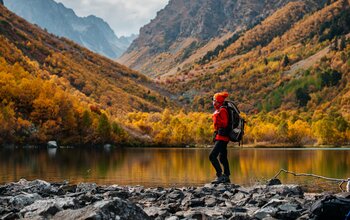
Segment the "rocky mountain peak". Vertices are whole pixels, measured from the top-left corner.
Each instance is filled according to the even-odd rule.
[[[119,61],[146,74],[159,75],[164,74],[170,69],[174,67],[173,60],[181,60],[189,54],[216,38],[220,38],[226,35],[231,35],[239,31],[249,29],[255,26],[279,9],[291,2],[296,2],[297,0],[216,0],[197,0],[193,1],[181,0],[171,0],[165,8],[157,13],[156,18],[140,29],[140,35],[131,45]],[[312,2],[318,5],[322,5],[325,1],[308,0],[304,2]],[[158,67],[164,64],[164,67],[160,71]],[[155,58],[154,62],[149,60]],[[173,57],[178,55],[181,57]]]
[[[5,5],[14,12],[32,23],[36,24],[45,29],[49,32],[59,36],[65,37],[93,51],[113,59],[116,58],[122,54],[130,44],[128,41],[126,44],[117,37],[112,29],[104,20],[93,15],[86,17],[78,17],[72,9],[67,8],[61,3],[57,3],[52,0],[5,0]]]

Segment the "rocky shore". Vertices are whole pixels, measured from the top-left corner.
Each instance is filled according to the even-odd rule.
[[[270,181],[267,185],[260,185],[248,187],[243,187],[232,184],[207,184],[201,187],[163,188],[145,188],[141,186],[101,186],[91,183],[83,183],[76,185],[71,185],[67,183],[49,183],[41,180],[29,181],[22,179],[20,181],[0,186],[0,219],[134,219],[166,219],[170,220],[183,219],[263,219],[267,220],[278,219],[345,219],[350,209],[350,193],[326,194],[317,194],[305,193],[298,185],[283,185],[277,180]]]

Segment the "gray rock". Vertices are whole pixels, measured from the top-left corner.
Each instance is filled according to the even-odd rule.
[[[302,196],[304,192],[303,191],[300,186],[296,185],[272,185],[274,186],[269,186],[263,191],[265,192],[269,192],[273,194],[277,194],[283,196]]]
[[[23,216],[27,218],[31,218],[39,216],[45,217],[46,218],[52,216],[56,213],[64,209],[71,208],[75,207],[74,199],[72,198],[55,198],[53,199],[41,200],[37,200],[32,204],[23,208],[20,212]]]
[[[279,205],[287,203],[289,201],[285,200],[273,199],[271,200],[261,208],[270,207],[278,208],[277,207],[278,205],[279,207]]]
[[[165,220],[179,220],[179,217],[177,216],[169,216],[171,217],[166,217]]]
[[[317,200],[312,206],[310,210],[313,215],[316,216],[321,219],[344,219],[347,214],[349,213],[350,207],[350,199],[347,199],[338,197],[331,195],[326,195],[321,199]]]
[[[253,219],[246,213],[236,212],[235,211],[229,219],[230,220],[249,220]]]
[[[185,212],[186,211],[179,211],[174,214],[179,217],[183,217]]]
[[[7,184],[6,185],[1,187],[0,189],[0,193],[4,196],[12,196],[19,195],[24,193],[28,193],[31,194],[36,193],[42,196],[46,196],[51,194],[56,195],[58,192],[58,188],[51,186],[51,184],[45,181],[41,180],[28,181],[24,179],[20,179],[18,182]]]
[[[71,209],[58,212],[52,219],[58,219],[56,220],[67,219],[67,220],[74,219],[114,219],[129,220],[127,219],[142,220],[144,219],[147,220],[151,218],[140,208],[135,205],[117,198],[113,200],[100,201],[93,204],[80,209],[72,210]]]
[[[237,212],[246,213],[247,211],[247,209],[245,208],[239,207],[235,207],[230,210],[233,212]]]
[[[145,213],[149,216],[154,218],[160,215],[159,214],[159,213],[162,209],[158,207],[147,207],[143,209]]]
[[[267,207],[265,207],[258,210],[254,213],[254,217],[257,217],[255,218],[261,219],[272,216],[275,216],[278,210],[279,209],[269,206]]]
[[[30,205],[36,201],[37,200],[42,199],[42,197],[36,193],[32,194],[27,194],[19,195],[12,197],[9,201],[10,204],[17,209],[19,209],[19,210],[25,207],[26,206]]]
[[[270,179],[269,181],[268,179],[267,186],[277,185],[281,185],[282,184],[280,180],[278,179]]]
[[[225,201],[225,206],[228,207],[233,207],[233,204],[229,201]]]
[[[189,205],[192,198],[192,195],[191,194],[187,194],[185,198],[184,196],[184,198],[181,202],[181,206],[188,206]]]
[[[58,212],[62,210],[54,201],[41,200],[37,200],[36,202],[24,208],[20,211],[21,215],[25,217],[26,218],[36,218],[40,217],[49,218],[56,214]]]
[[[60,188],[58,189],[62,194],[71,193],[75,193],[76,191],[77,185],[63,185],[58,187]]]
[[[247,195],[241,192],[239,192],[234,195],[232,200],[236,201],[235,200],[237,201],[245,198],[246,196],[244,195]]]
[[[183,216],[188,219],[208,219],[209,216],[208,216],[200,211],[197,211],[192,210],[184,212]]]
[[[205,199],[205,206],[210,207],[212,207],[216,205],[217,204],[217,200],[216,199],[212,197],[209,197]]]
[[[58,146],[57,142],[55,141],[50,141],[47,143],[47,147],[50,148],[57,148]]]
[[[282,211],[294,211],[292,212],[298,211],[299,207],[300,209],[299,205],[295,204],[284,204],[279,206],[278,205],[278,209]]]
[[[190,207],[194,207],[203,206],[205,205],[204,198],[197,198],[195,199],[191,199],[190,203],[189,204]]]
[[[170,203],[165,206],[165,207],[169,212],[173,214],[177,212],[178,211],[180,211],[180,204],[178,203]]]
[[[178,199],[182,199],[184,196],[183,192],[179,191],[174,191],[167,195],[168,198],[176,200]]]
[[[76,192],[96,192],[97,188],[97,185],[94,183],[80,183],[77,185]]]

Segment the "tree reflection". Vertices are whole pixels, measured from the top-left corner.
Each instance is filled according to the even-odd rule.
[[[150,149],[140,148],[118,149],[108,149],[78,148],[76,149],[48,149],[56,152],[45,149],[18,149],[14,150],[0,149],[0,183],[17,181],[21,178],[34,179],[43,179],[49,181],[60,181],[67,180],[72,183],[85,182],[95,182],[99,184],[108,184],[158,186],[176,186],[201,185],[208,182],[214,177],[215,173],[208,158],[211,149]],[[271,178],[282,168],[292,171],[310,173],[337,178],[346,178],[350,176],[350,150],[312,150],[300,149],[296,150],[274,149],[230,149],[228,155],[230,166],[232,173],[231,180],[235,183],[243,185],[252,184],[258,180],[265,180]],[[283,183],[297,183],[302,184],[319,181],[316,180],[285,175],[279,176]]]

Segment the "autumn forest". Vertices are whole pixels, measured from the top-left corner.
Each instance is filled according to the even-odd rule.
[[[45,144],[51,140],[56,140],[62,145],[100,145],[107,144],[139,146],[201,146],[211,144],[213,129],[211,116],[213,109],[211,99],[214,93],[228,90],[231,99],[238,105],[242,116],[247,122],[244,139],[244,145],[277,145],[292,146],[333,145],[337,146],[348,145],[350,141],[350,8],[348,0],[328,1],[322,8],[310,12],[312,7],[300,2],[288,4],[264,20],[230,36],[227,40],[208,51],[199,58],[176,69],[176,74],[170,74],[152,78],[88,50],[65,38],[55,36],[38,27],[27,22],[0,5],[0,144]],[[195,53],[200,44],[192,44],[182,51],[183,60]]]

